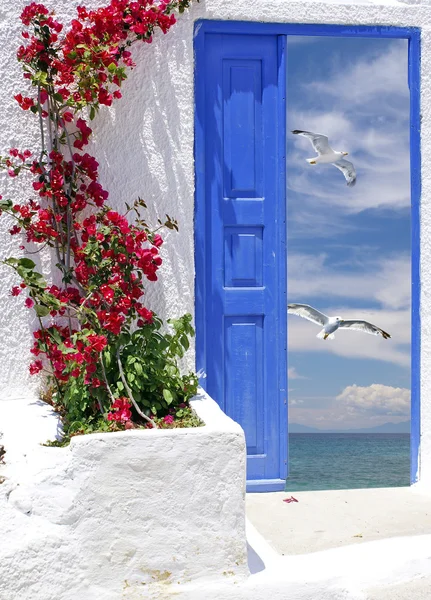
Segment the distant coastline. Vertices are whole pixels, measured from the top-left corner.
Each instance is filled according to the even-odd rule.
[[[386,423],[382,425],[369,428],[347,429],[319,429],[295,423],[289,423],[288,429],[290,433],[308,433],[312,434],[321,433],[343,433],[352,434],[357,433],[370,434],[374,433],[379,434],[397,433],[402,433],[406,434],[410,433],[410,421],[405,421],[398,423]]]

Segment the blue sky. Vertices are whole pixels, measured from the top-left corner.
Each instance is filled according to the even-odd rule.
[[[304,159],[314,156],[310,141],[300,136],[288,135],[287,173],[288,191],[288,301],[310,304],[328,314],[369,320],[392,334],[390,340],[351,331],[338,331],[334,341],[316,339],[316,325],[289,314],[289,421],[322,428],[366,427],[409,419],[410,401],[410,237],[409,98],[407,74],[408,49],[406,40],[298,37],[288,39],[288,99],[287,112],[288,130],[301,129],[327,134],[333,149],[347,151],[357,170],[357,185],[348,189],[341,173],[333,165],[309,166]]]

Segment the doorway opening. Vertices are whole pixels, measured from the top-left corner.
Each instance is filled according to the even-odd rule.
[[[205,388],[227,413],[244,427],[247,442],[249,491],[274,491],[292,489],[402,485],[418,480],[419,426],[419,206],[420,199],[419,110],[419,30],[384,27],[317,26],[203,21],[196,23],[196,143],[196,299],[197,367],[206,371]],[[299,305],[306,305],[328,316],[342,315],[334,340],[316,338],[316,324],[301,318]],[[323,137],[332,149],[345,153],[336,167],[314,161]],[[383,426],[383,433],[341,433],[351,429],[371,429]],[[334,431],[339,434],[305,433],[299,426]],[[367,326],[353,327],[351,320],[371,324],[376,335],[366,335]],[[287,447],[287,402],[289,402],[290,459]],[[390,432],[392,427],[410,428],[411,434]],[[318,482],[317,471],[331,476]],[[342,481],[340,469],[351,477]],[[407,462],[410,445],[410,478]],[[334,464],[334,457],[348,462]]]
[[[289,435],[290,464],[287,491],[401,486],[410,484],[411,339],[412,281],[410,138],[409,40],[403,37],[321,36],[287,36],[287,207],[288,303],[305,303],[327,316],[341,315],[342,320],[338,329],[318,340],[315,335],[323,328],[318,314],[305,307],[292,308],[288,323]],[[332,147],[347,154],[330,158],[329,152]],[[307,164],[305,158],[317,154],[317,164]],[[318,159],[327,155],[332,164],[319,164]],[[316,132],[292,134],[291,130]]]

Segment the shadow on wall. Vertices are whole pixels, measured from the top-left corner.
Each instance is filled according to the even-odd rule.
[[[251,574],[255,574],[260,572],[265,569],[265,565],[263,561],[251,545],[247,541],[247,548],[248,566]]]
[[[131,203],[140,196],[149,205],[145,214],[150,224],[155,224],[158,217],[163,221],[167,213],[179,222],[179,233],[162,231],[167,246],[162,247],[163,264],[158,283],[149,283],[147,300],[149,307],[155,309],[162,317],[179,316],[185,312],[193,312],[194,266],[193,222],[194,208],[193,116],[187,108],[192,104],[193,90],[193,54],[191,46],[184,41],[191,34],[191,23],[178,23],[173,31],[166,36],[157,35],[153,44],[136,46],[133,53],[136,66],[122,88],[123,98],[111,109],[104,108],[93,122],[94,134],[93,148],[88,151],[94,153],[100,164],[101,181],[110,194],[108,202],[119,211],[125,210],[125,202]]]

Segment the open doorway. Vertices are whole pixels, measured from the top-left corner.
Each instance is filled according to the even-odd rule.
[[[408,421],[411,405],[411,482],[418,478],[419,430],[419,91],[419,30],[384,27],[356,27],[201,21],[195,28],[195,109],[196,212],[195,229],[197,367],[208,373],[203,385],[225,412],[244,427],[247,447],[247,491],[280,491],[293,482],[302,490],[300,478],[313,479],[312,487],[352,487],[352,481],[319,483],[302,465],[300,475],[294,461],[299,456],[291,439],[291,457],[287,448],[287,404],[290,399],[289,422],[311,427],[324,423],[315,419],[334,414],[328,429],[355,428],[368,425],[356,398],[364,393],[366,406],[378,393],[388,412],[372,416],[375,423]],[[316,325],[291,314],[287,336],[288,303],[309,305],[333,315],[370,322],[391,336],[371,336],[359,331],[338,331],[335,340],[316,339]],[[346,151],[357,173],[315,163],[313,147],[304,132],[325,134],[335,150]],[[399,455],[392,455],[404,477],[395,485],[408,483],[408,437],[403,438],[402,463]],[[340,423],[338,406],[349,407],[351,419]],[[339,470],[332,456],[324,470]],[[358,457],[351,461],[358,467],[367,464]],[[313,456],[307,460],[310,467],[317,466]],[[384,470],[380,456],[376,469]],[[381,479],[376,485],[394,485]],[[346,452],[335,448],[335,456]]]
[[[410,445],[412,378],[412,217],[411,166],[411,90],[409,84],[409,39],[383,38],[328,36],[292,36],[287,38],[287,206],[288,302],[291,307],[288,325],[289,389],[289,474],[286,487],[288,491],[402,486],[410,483]],[[319,158],[329,154],[331,147],[347,154],[335,157],[331,164],[319,164]],[[340,314],[341,322],[328,325],[320,313],[333,319]],[[321,340],[315,337],[322,330]]]

